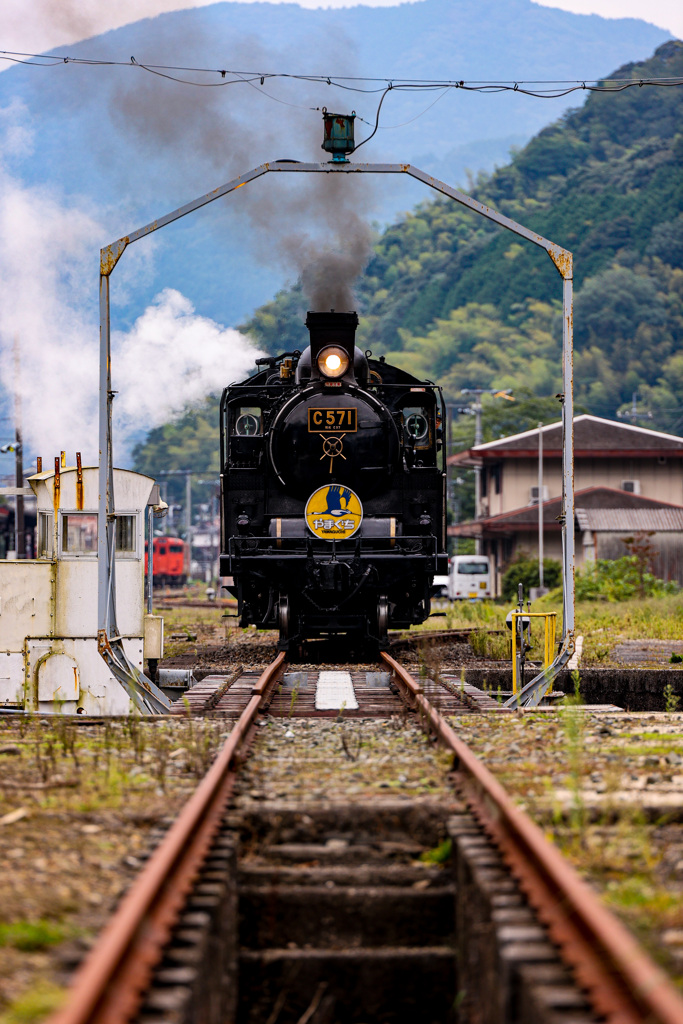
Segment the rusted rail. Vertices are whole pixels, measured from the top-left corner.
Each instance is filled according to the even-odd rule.
[[[179,913],[219,826],[234,780],[233,762],[249,733],[259,708],[270,693],[285,665],[285,655],[282,651],[254,685],[250,700],[211,767],[146,865],[134,882],[75,977],[67,1004],[49,1020],[49,1024],[123,1024],[134,1015]]]
[[[594,1007],[611,1024],[680,1024],[683,1019],[683,1000],[668,977],[648,956],[628,931],[603,905],[536,825],[520,811],[503,788],[424,696],[422,688],[388,653],[382,651],[382,658],[392,670],[397,681],[406,687],[438,736],[456,755],[462,794],[486,831],[497,844],[527,897],[590,997]]]

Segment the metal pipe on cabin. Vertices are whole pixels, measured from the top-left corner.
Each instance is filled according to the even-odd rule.
[[[53,505],[55,516],[55,522],[56,522],[60,506],[61,494],[60,458],[55,456],[54,463],[53,503]]]
[[[77,451],[76,456],[76,466],[77,470],[76,485],[76,507],[78,511],[82,511],[84,506],[84,492],[82,468],[81,453]]]
[[[42,472],[42,456],[37,456],[36,465],[36,470],[37,474],[43,473]]]
[[[538,556],[539,570],[539,588],[544,589],[544,568],[543,564],[544,554],[543,504],[543,446],[542,423],[538,423],[539,436],[538,443],[539,448],[538,461],[538,546],[539,552]]]

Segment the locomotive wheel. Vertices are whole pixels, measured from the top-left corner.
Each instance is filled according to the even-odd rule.
[[[381,595],[378,600],[377,611],[377,633],[380,643],[380,647],[386,646],[389,620],[389,603],[386,595]]]
[[[288,640],[290,632],[290,611],[288,597],[280,597],[278,604],[278,615],[279,637],[281,642]]]

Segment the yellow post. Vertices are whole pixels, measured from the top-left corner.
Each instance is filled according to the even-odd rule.
[[[547,670],[554,659],[554,651],[555,645],[557,612],[523,612],[513,611],[511,615],[512,649],[512,682],[513,694],[517,694],[516,639],[516,631],[517,619],[521,617],[533,617],[544,618],[544,647],[543,670]],[[550,683],[544,695],[549,694],[552,683]],[[524,684],[524,680],[521,680],[521,688]]]

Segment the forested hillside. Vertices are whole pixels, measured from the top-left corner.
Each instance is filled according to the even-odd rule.
[[[539,133],[508,165],[479,180],[472,192],[478,198],[573,251],[575,271],[575,384],[577,401],[594,413],[611,417],[637,390],[640,402],[651,408],[657,428],[677,429],[683,367],[683,88],[636,87],[617,94],[591,93],[585,105]],[[553,395],[560,385],[561,279],[545,252],[440,197],[426,202],[381,236],[357,289],[361,344],[443,383],[450,399],[457,399],[462,386],[529,388],[537,396]],[[297,288],[261,308],[246,326],[262,345],[273,351],[301,344],[305,299]],[[619,68],[610,78],[683,77],[683,42],[667,42],[648,61]]]
[[[508,165],[478,180],[471,194],[574,252],[575,270],[575,388],[577,408],[611,418],[638,393],[639,406],[651,409],[653,428],[680,431],[683,414],[683,87],[635,87],[616,94],[591,93],[585,104],[538,134]],[[559,406],[553,397],[560,389],[561,279],[546,253],[443,198],[429,199],[377,238],[372,258],[357,286],[360,344],[444,385],[449,401],[462,403],[461,387],[514,388],[516,403],[487,400],[485,440],[559,417]],[[306,301],[298,286],[260,308],[243,328],[272,353],[304,346]],[[157,429],[137,452],[137,468],[168,463],[172,451],[182,452],[196,418],[189,416],[178,424]],[[668,42],[649,60],[619,68],[610,79],[683,78],[683,42]],[[462,443],[473,439],[473,417],[462,417],[457,431]]]

